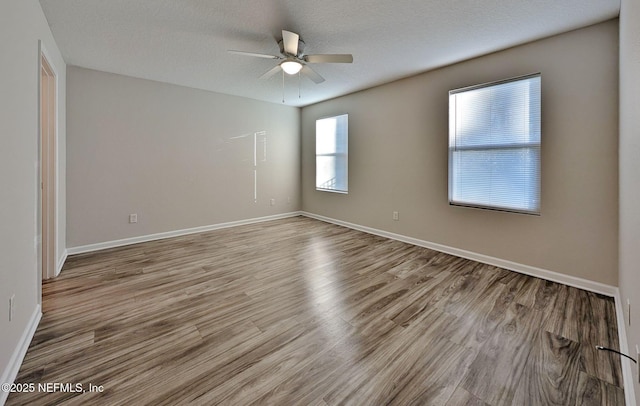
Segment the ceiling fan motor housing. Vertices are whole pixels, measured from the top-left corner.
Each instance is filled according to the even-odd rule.
[[[304,55],[304,48],[305,44],[300,38],[298,41],[298,54],[296,55],[292,55],[294,56],[301,59]],[[278,41],[279,48],[282,55],[289,55],[289,54],[285,52],[283,40],[279,40],[281,41]]]

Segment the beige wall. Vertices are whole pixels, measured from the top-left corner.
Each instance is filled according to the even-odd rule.
[[[619,152],[620,166],[620,265],[619,282],[623,307],[626,311],[628,299],[631,303],[631,325],[626,322],[627,340],[631,355],[637,359],[636,346],[640,346],[640,3],[636,0],[622,0],[620,20],[620,148]],[[633,368],[635,398],[640,401],[640,387],[636,364],[630,364]],[[629,318],[625,311],[625,321]]]
[[[74,67],[68,67],[68,144],[67,155],[68,177],[68,196],[67,246],[74,247],[296,211],[300,209],[300,138],[299,133],[300,111],[296,108]],[[266,137],[258,136],[257,189],[258,200],[254,202],[254,132],[266,131]],[[138,214],[138,224],[128,224],[129,213]]]
[[[618,20],[608,22],[521,46],[336,99],[302,108],[302,191],[304,211],[356,224],[611,285],[617,285],[618,193],[617,180]],[[542,213],[540,217],[449,206],[447,186],[448,91],[460,87],[528,74],[542,72]],[[315,120],[322,116],[349,113],[349,195],[315,191],[314,143]],[[400,221],[392,221],[392,211],[399,211]]]
[[[2,58],[0,81],[0,257],[0,383],[12,378],[10,369],[21,343],[21,338],[29,327],[29,322],[38,311],[39,297],[39,270],[37,265],[38,257],[36,247],[38,171],[38,80],[39,76],[38,53],[38,40],[42,40],[50,60],[58,76],[58,199],[57,204],[58,242],[56,263],[65,251],[65,132],[65,110],[66,66],[54,41],[38,1],[34,0],[7,0],[0,2],[0,54]],[[15,295],[14,321],[8,322],[8,304],[11,295]],[[0,393],[0,404],[6,394]]]

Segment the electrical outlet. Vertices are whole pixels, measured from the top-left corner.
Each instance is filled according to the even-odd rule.
[[[271,198],[273,199],[270,199],[270,204],[271,206],[275,206],[275,199]]]
[[[15,302],[15,294],[9,298],[9,322],[11,322],[12,321],[14,316]]]
[[[394,221],[398,221],[399,219],[399,213],[398,211],[394,211],[392,217]]]
[[[138,219],[137,218],[137,214],[134,213],[129,215],[129,222],[130,224],[137,223]]]

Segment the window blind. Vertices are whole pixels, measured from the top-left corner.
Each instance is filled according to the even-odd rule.
[[[539,74],[504,81],[449,91],[449,203],[456,205],[538,214],[540,210],[540,156],[541,134],[541,78]]]

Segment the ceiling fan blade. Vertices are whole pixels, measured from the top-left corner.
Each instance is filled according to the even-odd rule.
[[[295,56],[297,56],[298,52],[299,39],[299,35],[295,33],[284,30],[282,30],[283,42],[284,49],[285,53]]]
[[[269,59],[281,59],[281,57],[273,55],[264,54],[247,52],[234,50],[228,50],[229,53],[247,56],[257,57]]]
[[[310,79],[317,84],[321,83],[325,81],[325,79],[307,65],[306,65],[302,67],[301,72],[302,74],[306,76]]]
[[[304,58],[305,61],[311,63],[353,63],[353,56],[350,54],[318,54],[316,55],[305,55]]]
[[[264,74],[260,76],[260,79],[268,79],[280,71],[281,69],[280,65],[276,65],[275,67],[268,71]]]

